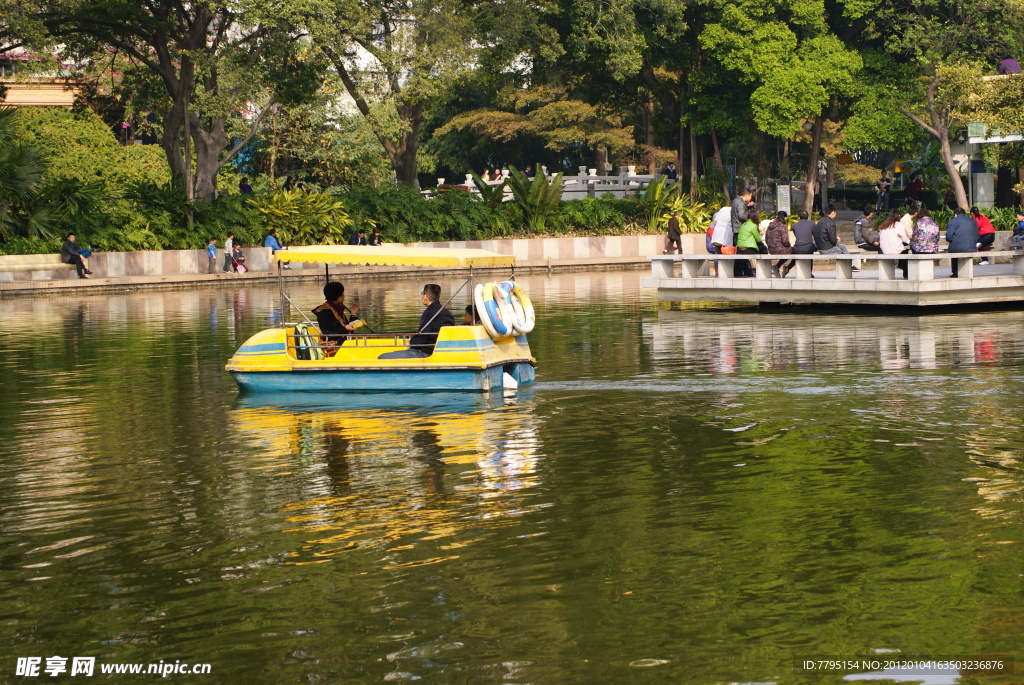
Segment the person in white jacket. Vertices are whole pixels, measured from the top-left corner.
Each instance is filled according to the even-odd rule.
[[[902,254],[908,252],[909,238],[897,209],[892,211],[889,216],[878,227],[879,239],[879,250],[881,254],[890,255]],[[904,279],[908,279],[907,270],[907,259],[897,261],[897,267],[901,269]]]

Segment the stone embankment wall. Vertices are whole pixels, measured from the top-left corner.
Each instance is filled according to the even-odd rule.
[[[645,235],[574,237],[414,243],[409,246],[445,248],[478,248],[516,256],[518,269],[587,267],[646,264],[649,256],[661,253],[665,245],[664,234]],[[96,253],[88,260],[93,281],[102,281],[109,285],[139,285],[149,282],[199,282],[241,277],[237,274],[222,274],[224,251],[218,250],[215,275],[207,275],[208,261],[205,250],[167,250],[155,251]],[[52,256],[54,269],[11,267],[31,256],[0,256],[0,290],[9,291],[31,288],[34,282],[40,288],[53,287],[59,281],[77,281],[75,270],[60,264],[56,254]],[[250,272],[243,279],[277,277],[277,268],[271,261],[269,248],[256,247],[243,249]],[[703,234],[687,234],[682,237],[683,253],[706,254]],[[391,272],[405,270],[398,267],[332,267],[331,272],[352,273]],[[284,274],[291,276],[323,274],[323,266],[294,264]],[[1010,232],[998,232],[995,249],[1003,249],[1011,236]]]

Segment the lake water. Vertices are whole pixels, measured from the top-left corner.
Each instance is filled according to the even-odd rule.
[[[537,385],[515,396],[241,396],[222,366],[236,347],[277,318],[275,287],[0,300],[0,682],[33,682],[15,677],[17,657],[94,656],[102,663],[210,663],[211,676],[173,675],[176,682],[333,683],[404,681],[475,683],[837,683],[865,668],[808,673],[804,660],[908,657],[1018,659],[1015,673],[958,682],[1022,682],[1024,636],[1024,312],[866,315],[813,310],[706,309],[660,306],[635,271],[524,277],[539,317],[529,342],[538,360]],[[359,297],[372,327],[411,328],[419,316],[418,280],[347,282],[348,298]],[[290,295],[307,310],[320,302],[318,285],[291,285]]]

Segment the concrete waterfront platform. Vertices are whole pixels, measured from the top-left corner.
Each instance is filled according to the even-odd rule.
[[[673,255],[651,257],[652,276],[642,281],[644,287],[657,288],[659,301],[700,301],[893,306],[919,307],[1024,302],[1024,253],[1013,251],[984,253],[990,260],[1009,258],[1010,264],[973,265],[978,253],[922,255],[739,255],[735,256]],[[757,278],[732,278],[732,262],[752,258],[757,264]],[[789,278],[769,278],[772,262],[791,258],[797,261],[796,267]],[[960,276],[952,279],[950,268],[940,264],[948,259],[958,259]],[[812,272],[815,262],[835,262],[835,271]],[[904,280],[895,263],[907,259],[909,278]],[[721,276],[710,276],[708,267],[712,261],[719,261]],[[857,260],[862,264],[860,272],[852,269]],[[680,264],[682,274],[676,275],[675,264]]]

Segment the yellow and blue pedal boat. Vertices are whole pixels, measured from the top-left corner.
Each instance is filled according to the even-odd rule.
[[[504,388],[504,373],[512,377],[519,386],[533,383],[536,363],[525,335],[512,331],[506,336],[492,336],[484,325],[457,325],[440,328],[433,353],[428,358],[378,359],[382,353],[405,349],[416,332],[382,333],[350,333],[333,356],[327,356],[314,323],[287,324],[259,332],[248,339],[228,361],[226,367],[242,390],[257,392],[303,391],[308,392],[487,392]],[[473,268],[514,267],[515,257],[477,249],[442,249],[397,247],[337,246],[296,247],[274,253],[277,263],[298,262],[324,264],[329,273],[329,264],[414,266],[469,270],[468,284],[472,293]],[[288,299],[281,287],[282,299]]]

